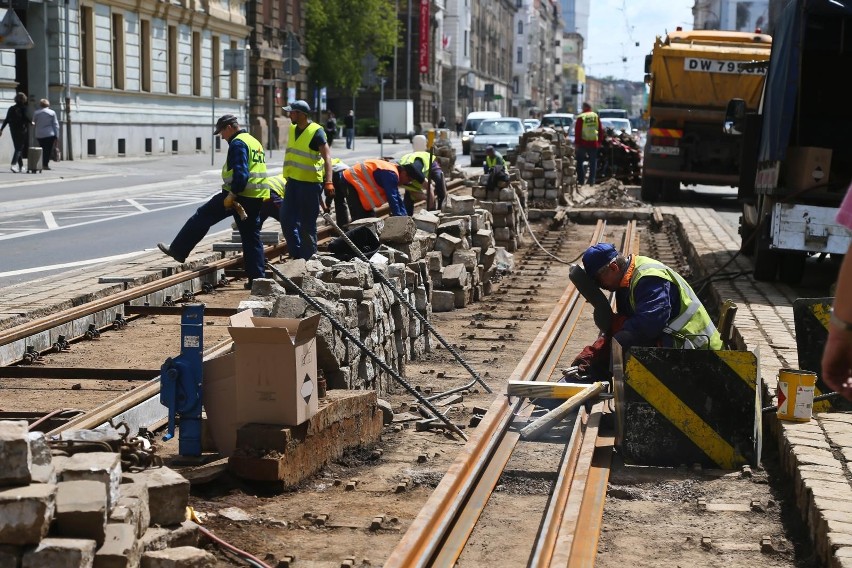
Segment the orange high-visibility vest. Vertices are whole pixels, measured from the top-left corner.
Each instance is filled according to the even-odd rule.
[[[362,206],[367,211],[373,210],[379,207],[387,201],[384,191],[377,183],[373,175],[376,170],[386,170],[398,174],[397,166],[386,161],[375,159],[369,159],[356,164],[343,172],[343,177],[356,191]]]

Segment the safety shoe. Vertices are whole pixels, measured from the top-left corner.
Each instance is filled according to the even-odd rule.
[[[169,246],[162,242],[157,244],[157,247],[166,255],[181,263],[185,262],[186,259],[184,257],[180,257],[176,255],[170,250]]]
[[[251,290],[252,289],[253,281],[250,280],[245,283],[244,284],[244,289],[249,290]]]

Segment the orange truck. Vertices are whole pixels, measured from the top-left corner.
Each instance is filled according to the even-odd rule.
[[[644,151],[641,193],[643,200],[650,202],[676,199],[682,184],[700,184],[736,187],[739,181],[741,139],[725,135],[720,126],[724,122],[728,101],[734,98],[744,100],[748,111],[757,111],[766,73],[765,67],[747,66],[742,64],[770,59],[771,37],[767,34],[710,30],[678,31],[659,37],[645,62],[645,81],[649,88],[645,117],[650,123]]]

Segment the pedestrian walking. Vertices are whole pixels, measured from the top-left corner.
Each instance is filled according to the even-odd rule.
[[[461,118],[457,116],[455,124],[455,131],[458,138],[462,138],[461,137],[463,129],[463,123]]]
[[[425,177],[413,164],[401,165],[377,159],[370,159],[355,164],[343,173],[343,177],[347,185],[347,201],[352,220],[375,216],[375,210],[385,203],[389,205],[391,216],[405,216],[406,212],[402,197],[399,192],[399,188],[415,180],[421,183],[425,182]]]
[[[355,120],[354,111],[350,110],[348,114],[344,118],[344,133],[346,140],[346,149],[353,149],[354,145],[355,129]]]
[[[8,109],[6,116],[0,128],[0,137],[8,124],[13,141],[14,151],[10,168],[12,172],[18,173],[23,171],[23,156],[28,153],[29,137],[29,128],[31,120],[27,106],[27,96],[23,93],[18,92],[13,100],[15,104]]]
[[[447,128],[447,122],[445,116],[441,116],[438,123],[438,127],[439,129],[443,129]]]
[[[284,169],[283,174],[287,181],[287,189],[281,210],[281,222],[290,257],[296,259],[309,259],[317,252],[317,219],[322,201],[323,187],[328,192],[334,192],[332,169],[332,158],[323,127],[309,119],[311,109],[307,102],[300,99],[283,108],[288,114],[291,121],[288,144],[284,159]]]
[[[269,190],[266,184],[267,175],[264,149],[260,142],[241,128],[237,116],[227,113],[218,119],[214,132],[229,142],[227,158],[222,168],[222,191],[212,197],[187,220],[170,245],[158,242],[158,248],[165,254],[182,263],[213,225],[229,217],[234,217],[241,237],[245,268],[248,278],[245,288],[250,289],[254,279],[265,276],[265,260],[260,235],[259,213],[265,199],[269,197]]]
[[[333,141],[336,137],[337,133],[337,124],[335,116],[333,112],[329,111],[327,113],[327,119],[325,125],[325,132],[327,140],[329,147],[333,146]]]
[[[40,108],[33,113],[32,123],[35,128],[35,136],[39,143],[42,149],[42,161],[43,169],[50,170],[49,162],[53,156],[54,148],[59,132],[59,123],[55,112],[51,109],[49,100],[44,98],[40,100]]]

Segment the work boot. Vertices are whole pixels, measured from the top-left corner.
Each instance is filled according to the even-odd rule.
[[[252,280],[248,280],[245,284],[244,282],[244,289],[249,290],[253,289],[252,288],[253,282]]]
[[[175,260],[180,263],[184,263],[186,259],[184,257],[180,257],[176,255],[170,250],[169,246],[162,242],[157,244],[157,247],[166,255],[173,258]]]

